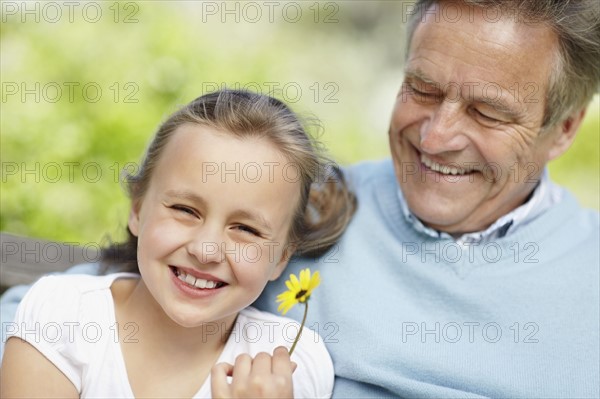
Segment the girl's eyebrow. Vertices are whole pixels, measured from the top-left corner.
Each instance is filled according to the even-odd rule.
[[[182,190],[170,189],[165,192],[165,196],[172,198],[188,200],[202,207],[206,207],[207,203],[203,198],[192,191],[188,190]],[[239,209],[234,212],[233,216],[249,219],[256,222],[258,224],[270,233],[273,229],[271,225],[262,214],[250,209]]]
[[[166,191],[165,194],[168,197],[179,199],[183,199],[188,200],[192,202],[201,206],[206,206],[206,201],[201,197],[195,193],[189,190],[178,190],[172,189]]]

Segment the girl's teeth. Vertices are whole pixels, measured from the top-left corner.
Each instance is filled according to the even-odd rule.
[[[185,277],[186,284],[187,283],[191,285],[195,285],[196,279],[196,278],[188,274]]]
[[[198,288],[206,288],[206,285],[207,281],[202,279],[196,279],[194,285]]]
[[[180,270],[177,276],[180,280],[188,284],[196,287],[202,289],[211,289],[216,287],[218,283],[214,281],[211,281],[193,277],[192,275],[186,274]]]

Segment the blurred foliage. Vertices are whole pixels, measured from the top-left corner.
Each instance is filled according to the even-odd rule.
[[[123,238],[129,203],[118,181],[121,168],[135,168],[147,143],[159,123],[177,107],[206,92],[222,86],[243,87],[277,95],[299,112],[318,116],[325,128],[316,134],[341,164],[388,156],[387,127],[395,96],[401,82],[404,2],[274,2],[268,7],[262,2],[74,2],[71,10],[58,1],[60,14],[45,2],[29,2],[27,14],[3,4],[0,46],[2,92],[1,115],[1,143],[2,177],[0,199],[0,231],[81,243]],[[561,159],[551,164],[551,176],[574,192],[585,205],[599,209],[599,129],[598,102],[594,103],[574,147]],[[15,7],[25,7],[23,2],[9,2]]]

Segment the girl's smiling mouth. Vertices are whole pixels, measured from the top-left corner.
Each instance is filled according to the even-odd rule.
[[[223,287],[227,284],[222,281],[218,279],[208,275],[201,277],[192,275],[187,269],[180,268],[173,266],[169,266],[174,275],[181,281],[191,287],[199,289],[217,289]]]

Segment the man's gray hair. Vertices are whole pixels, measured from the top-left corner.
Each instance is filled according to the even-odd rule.
[[[558,35],[558,52],[546,95],[546,101],[543,128],[551,127],[568,117],[571,113],[586,106],[600,87],[600,8],[598,0],[462,0],[466,5],[499,11],[504,15],[509,15],[517,21],[528,23],[543,23],[552,28]],[[408,35],[407,56],[409,53],[411,40],[418,23],[423,21],[427,11],[434,3],[443,6],[444,0],[418,0],[409,16],[407,30]]]

